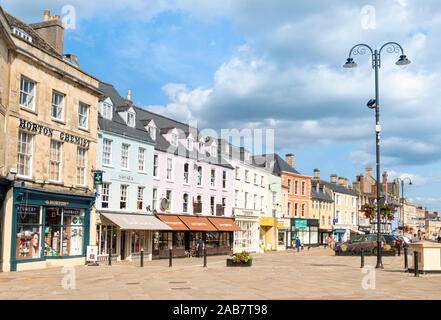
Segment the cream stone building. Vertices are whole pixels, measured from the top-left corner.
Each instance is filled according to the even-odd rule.
[[[59,16],[51,17],[49,11],[45,10],[44,21],[36,24],[27,24],[0,9],[1,34],[0,51],[0,70],[9,76],[0,80],[1,92],[1,105],[0,118],[4,113],[5,121],[1,128],[0,141],[4,141],[0,156],[1,175],[9,184],[3,196],[1,223],[3,227],[1,235],[1,270],[5,272],[47,267],[53,265],[79,265],[85,263],[86,246],[95,241],[95,228],[92,206],[95,200],[94,173],[96,166],[97,114],[98,97],[103,93],[98,89],[98,80],[81,69],[75,56],[63,53],[63,36],[64,28]],[[6,51],[8,57],[5,63]]]

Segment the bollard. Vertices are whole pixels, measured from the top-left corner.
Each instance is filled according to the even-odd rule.
[[[419,276],[418,263],[418,253],[416,250],[414,253],[414,276],[417,277]]]
[[[172,250],[170,247],[169,252],[169,267],[172,267]]]
[[[297,249],[297,252],[299,252],[299,247],[300,246],[296,245]]]
[[[140,258],[140,267],[144,267],[144,250],[145,249],[141,248],[141,252],[139,253],[141,253]]]
[[[361,268],[364,268],[364,250],[361,250]]]
[[[109,255],[108,259],[109,261],[108,265],[111,266],[111,248],[107,249],[109,250]]]
[[[204,263],[203,267],[207,267],[207,261],[206,248],[203,249],[204,253],[203,251],[204,259]]]
[[[404,267],[407,272],[408,269],[408,252],[407,247],[408,246],[404,247]]]

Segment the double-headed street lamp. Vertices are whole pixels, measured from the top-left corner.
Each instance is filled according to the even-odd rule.
[[[399,180],[401,184],[401,218],[403,222],[403,228],[404,226],[404,183],[407,179],[409,185],[412,185],[412,181],[411,181],[410,177],[406,177],[402,178],[397,178],[398,182]],[[403,237],[404,235],[404,229],[403,231]]]
[[[375,71],[375,99],[370,100],[367,105],[370,109],[375,109],[376,123],[376,165],[377,177],[376,181],[377,187],[377,255],[377,263],[376,268],[383,268],[381,257],[381,247],[380,230],[381,226],[380,209],[380,151],[379,144],[381,128],[379,121],[379,85],[378,72],[381,67],[381,51],[385,48],[388,53],[401,53],[400,57],[396,64],[400,66],[404,66],[410,64],[410,60],[408,60],[401,46],[395,42],[388,42],[382,46],[379,50],[374,50],[369,46],[365,44],[360,44],[356,45],[350,50],[348,59],[343,68],[351,68],[358,67],[351,55],[364,55],[367,49],[371,52],[372,58],[372,67]]]

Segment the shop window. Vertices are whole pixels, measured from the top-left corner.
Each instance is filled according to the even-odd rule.
[[[117,228],[114,226],[99,225],[101,226],[97,226],[97,236],[99,239],[99,241],[97,241],[98,245],[99,246],[98,251],[100,255],[108,255],[109,251],[108,251],[110,247],[112,254],[116,254],[117,232]]]
[[[153,237],[153,252],[157,252],[161,250],[167,250],[172,247],[173,239],[173,233],[171,232],[154,232]]]
[[[185,247],[185,232],[176,232],[174,233],[173,244],[173,248],[179,248],[184,249]]]
[[[210,248],[219,247],[220,243],[220,241],[219,237],[220,233],[218,232],[207,232],[206,235],[206,239],[205,244],[207,248]]]
[[[139,253],[141,249],[144,245],[144,237],[141,233],[137,232],[132,232],[131,235],[131,252],[134,253]]]
[[[16,260],[31,259],[37,259],[41,258],[42,221],[41,208],[37,206],[19,206],[17,213],[16,245]]]

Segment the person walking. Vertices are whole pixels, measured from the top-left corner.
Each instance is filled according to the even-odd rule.
[[[203,253],[203,249],[205,249],[205,244],[203,240],[201,239],[203,238],[199,238],[197,246],[198,256],[198,257],[202,258],[203,254],[201,253]]]
[[[299,252],[299,250],[301,242],[299,238],[297,236],[295,242],[296,244],[297,252]]]
[[[335,240],[333,235],[332,234],[329,238],[329,244],[332,250],[333,249],[334,249],[335,244]]]

